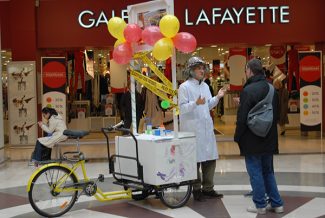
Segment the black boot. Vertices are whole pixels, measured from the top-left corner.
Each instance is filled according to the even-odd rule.
[[[193,196],[195,201],[204,202],[205,200],[201,190],[193,190]]]
[[[202,193],[203,195],[208,197],[211,198],[216,198],[220,199],[218,198],[223,198],[223,194],[220,194],[214,190],[210,190],[212,191],[202,191]]]

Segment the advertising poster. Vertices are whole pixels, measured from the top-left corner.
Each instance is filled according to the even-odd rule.
[[[12,62],[8,64],[8,94],[9,124],[10,144],[15,145],[20,145],[35,144],[37,137],[37,108],[36,85],[35,62],[22,62]]]
[[[247,48],[230,48],[229,51],[229,58],[228,63],[230,74],[230,90],[233,91],[240,91],[242,88],[244,84],[246,79],[245,72],[245,68],[247,60],[246,53]]]
[[[322,67],[321,52],[299,52],[299,58],[300,92],[300,115],[301,131],[321,131],[322,115],[322,96],[321,77]]]
[[[66,65],[66,61],[65,57],[42,57],[42,85],[43,89],[42,90],[43,95],[42,100],[42,107],[47,106],[53,108],[62,116],[65,121],[66,119],[66,92],[65,94],[67,80]]]

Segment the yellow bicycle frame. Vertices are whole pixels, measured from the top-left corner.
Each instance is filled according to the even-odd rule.
[[[76,174],[75,171],[81,166],[84,179],[85,182],[91,181],[90,180],[87,175],[85,165],[85,160],[81,160],[74,164],[72,168],[69,167],[65,164],[59,163],[55,163],[47,164],[41,167],[32,174],[28,182],[26,189],[27,193],[28,191],[29,193],[32,182],[37,174],[41,171],[49,167],[55,166],[59,166],[65,168],[71,172],[68,176],[72,174],[77,178],[77,182],[79,179]],[[128,199],[132,199],[132,190],[130,189],[120,191],[104,192],[98,187],[95,195],[94,196],[98,201],[102,202],[115,200]],[[63,177],[59,179],[54,190],[54,191],[59,193],[62,192],[82,191],[82,187],[74,188],[75,187],[67,188],[60,188],[61,184],[63,184],[65,180],[65,176],[63,176]]]

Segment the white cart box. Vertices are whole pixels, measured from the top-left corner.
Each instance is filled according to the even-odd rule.
[[[180,132],[178,138],[157,136],[143,134],[136,136],[138,143],[138,152],[140,164],[143,166],[144,183],[152,185],[160,185],[174,183],[178,183],[185,181],[197,179],[196,144],[194,133],[184,133]],[[117,155],[121,155],[133,157],[136,157],[136,148],[134,140],[129,136],[116,136],[115,150]],[[115,172],[136,176],[137,176],[137,167],[136,162],[137,161],[123,158],[116,158],[115,164]],[[117,178],[122,178],[134,181],[140,181],[133,178],[124,176],[117,176]]]

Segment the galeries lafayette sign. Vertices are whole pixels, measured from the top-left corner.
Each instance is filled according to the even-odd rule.
[[[183,21],[180,22],[185,24],[186,26],[190,26],[203,24],[208,25],[236,24],[261,24],[266,23],[269,19],[271,24],[285,24],[290,22],[290,7],[285,5],[280,6],[256,6],[234,7],[220,8],[222,7],[216,7],[208,9],[201,9],[198,13],[191,10],[192,9],[185,8],[184,11],[185,16]],[[108,20],[116,14],[116,10],[110,10],[108,14],[106,11],[95,12],[87,9],[80,12],[78,16],[78,21],[80,26],[87,29],[100,26],[98,25],[106,25]],[[126,8],[119,13],[123,19],[127,19],[128,17]]]

